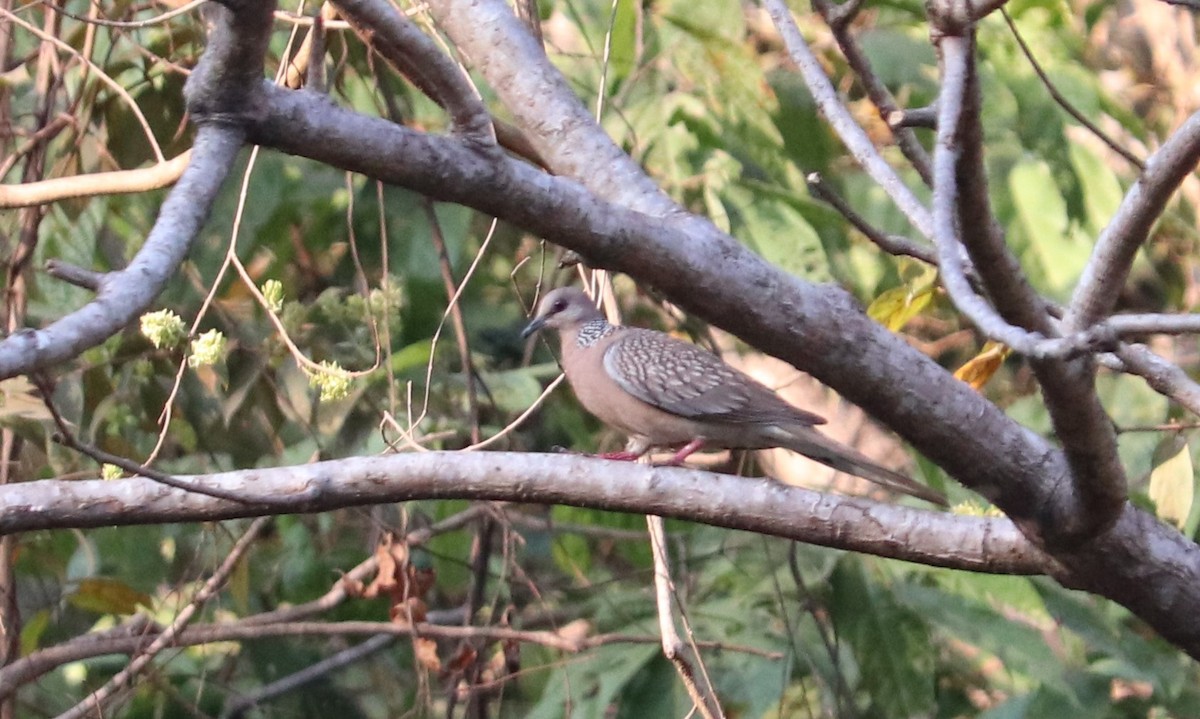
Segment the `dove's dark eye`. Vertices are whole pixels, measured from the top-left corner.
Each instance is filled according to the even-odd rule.
[[[560,313],[566,309],[567,305],[566,300],[560,299],[555,301],[551,307],[551,313],[554,314]]]

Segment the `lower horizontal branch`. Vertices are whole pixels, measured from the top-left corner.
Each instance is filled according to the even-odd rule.
[[[349,458],[299,466],[245,470],[182,478],[189,482],[246,496],[307,497],[303,503],[248,504],[179,490],[148,479],[73,481],[45,480],[0,486],[0,535],[39,529],[204,521],[273,514],[326,511],[344,507],[422,499],[473,499],[568,505],[675,518],[942,567],[1003,574],[1063,574],[1060,566],[1037,549],[1007,519],[961,516],[800,489],[765,479],[743,478],[684,468],[643,466],[579,456],[497,452],[428,452],[377,457]]]

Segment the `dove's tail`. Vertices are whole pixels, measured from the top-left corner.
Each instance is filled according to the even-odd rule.
[[[780,428],[780,446],[798,453],[840,471],[869,480],[888,489],[910,495],[941,506],[949,506],[946,498],[940,493],[898,472],[882,467],[855,450],[839,443],[808,426]]]

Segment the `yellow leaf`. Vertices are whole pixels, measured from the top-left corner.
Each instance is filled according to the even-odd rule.
[[[1155,503],[1159,517],[1182,528],[1190,512],[1194,497],[1195,478],[1188,444],[1184,442],[1175,453],[1152,470],[1150,477],[1149,496]]]
[[[139,605],[150,607],[152,601],[150,596],[133,588],[118,580],[93,576],[79,581],[76,590],[67,599],[72,605],[85,610],[105,614],[129,615],[135,613]]]
[[[887,290],[873,300],[867,310],[867,314],[874,320],[887,327],[890,331],[897,332],[901,329],[912,319],[921,313],[932,301],[936,288],[932,283],[919,282],[912,285],[904,285]]]
[[[1011,348],[993,341],[988,341],[977,355],[960,367],[954,374],[956,378],[967,383],[974,389],[978,391],[988,382],[1011,352]]]

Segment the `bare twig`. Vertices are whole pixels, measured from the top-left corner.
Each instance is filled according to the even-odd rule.
[[[103,713],[104,706],[119,694],[130,687],[134,679],[157,654],[174,643],[179,634],[185,630],[192,618],[206,602],[220,590],[260,532],[272,520],[266,516],[255,520],[233,547],[217,569],[193,597],[187,606],[183,608],[168,627],[163,631],[123,669],[108,682],[71,709],[60,715],[58,719],[83,719],[93,713]]]
[[[898,109],[888,114],[885,119],[889,126],[894,128],[901,127],[933,129],[937,130],[937,105],[919,108],[905,109]]]
[[[1120,426],[1115,430],[1120,434],[1135,433],[1179,432],[1187,430],[1200,429],[1200,422],[1173,422],[1164,424],[1146,425]]]
[[[839,98],[823,67],[804,41],[784,0],[764,0],[764,4],[781,34],[790,56],[798,67],[809,89],[825,117],[859,164],[896,205],[922,235],[932,237],[932,220],[928,210],[886,162],[863,129],[854,119]]]
[[[813,6],[823,17],[833,33],[834,38],[851,68],[881,117],[887,121],[898,109],[895,98],[875,72],[869,60],[856,39],[850,31],[850,21],[858,11],[862,0],[851,0],[836,6],[829,0],[813,0]],[[889,124],[898,146],[927,186],[932,184],[932,174],[929,155],[910,128],[902,124],[894,125]]]
[[[57,12],[65,16],[84,23],[106,27],[133,29],[143,28],[164,23],[174,18],[188,13],[202,5],[205,0],[193,0],[179,7],[143,20],[133,21],[116,21],[105,18],[91,17],[86,17],[71,13],[47,0],[39,0],[42,4],[52,7]]]
[[[324,659],[301,670],[264,685],[226,705],[221,716],[231,719],[240,719],[248,711],[263,703],[292,692],[303,686],[360,661],[389,646],[397,640],[397,635],[379,634]]]
[[[813,172],[806,177],[807,185],[811,193],[829,204],[857,229],[872,242],[889,254],[912,257],[936,266],[938,261],[935,250],[904,237],[887,234],[873,226],[854,210],[846,201],[824,182],[820,174]]]
[[[166,187],[179,179],[190,160],[192,151],[188,150],[173,159],[140,169],[96,173],[47,179],[36,182],[11,185],[0,185],[0,209],[31,206],[50,203],[77,197],[139,192]]]
[[[105,273],[97,272],[73,265],[58,259],[51,259],[46,262],[45,271],[51,276],[75,286],[93,291],[98,291],[105,277]]]
[[[460,291],[456,284],[444,236],[432,201],[423,198],[422,203],[430,229],[430,239],[434,246],[438,259],[439,268],[447,296],[448,307],[459,355],[459,360],[467,394],[469,431],[472,445],[481,442],[480,429],[480,419],[475,369],[460,300]]]
[[[1011,16],[1004,8],[1000,7],[1000,12],[1011,31],[1021,51],[1053,99],[1060,107],[1113,151],[1140,170],[1146,169],[1144,162],[1120,143],[1111,137],[1085,115],[1073,106],[1061,93],[1046,74],[1022,36]]]
[[[830,667],[834,677],[833,695],[841,704],[837,715],[853,718],[858,715],[857,707],[840,662],[840,653],[836,638],[833,633],[828,611],[820,605],[820,599],[809,590],[798,561],[798,543],[791,543],[788,553],[788,567],[801,600],[800,604],[811,617],[815,628],[830,662]],[[821,672],[816,672],[815,676],[820,676]]]
[[[723,719],[724,713],[712,685],[705,671],[703,688],[697,680],[694,664],[700,664],[702,660],[689,646],[681,641],[676,629],[673,609],[675,588],[671,579],[662,517],[647,515],[647,520],[654,566],[655,600],[660,633],[660,640],[664,655],[674,666],[696,710],[706,719]]]

